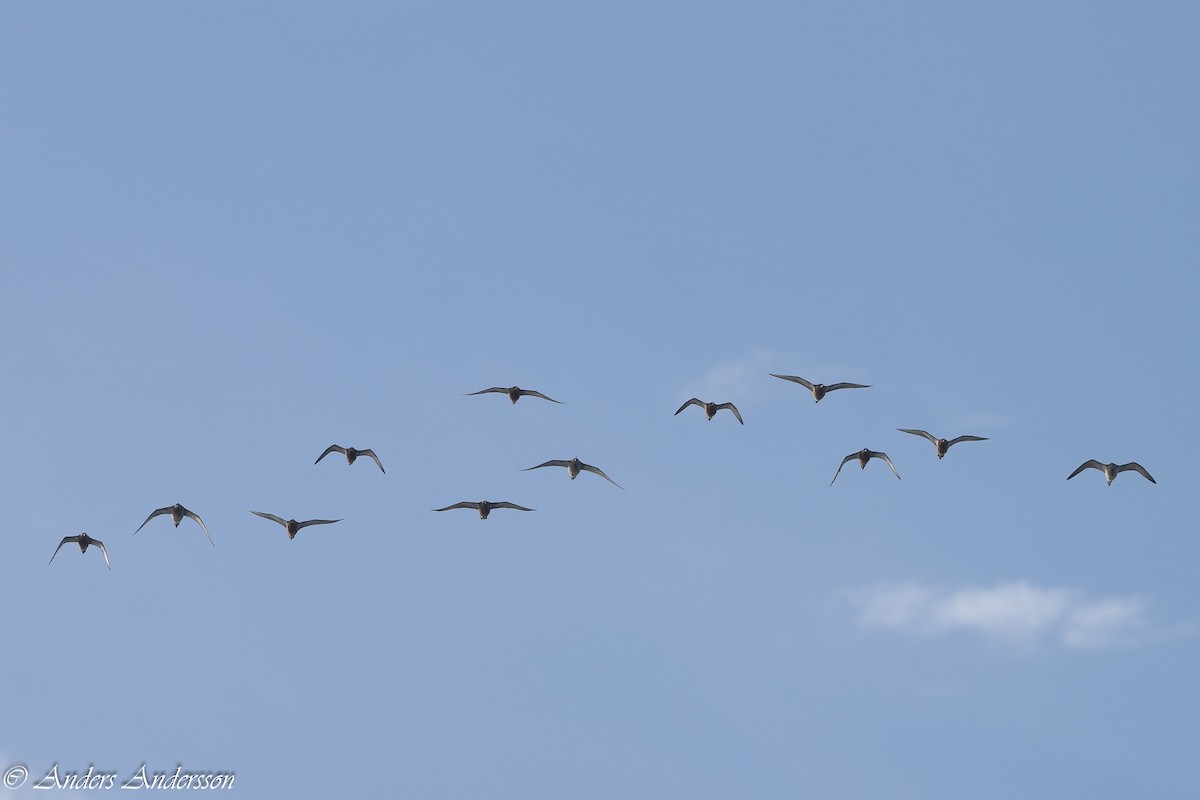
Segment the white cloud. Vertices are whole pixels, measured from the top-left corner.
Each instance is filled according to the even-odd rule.
[[[715,402],[737,402],[757,395],[770,372],[779,371],[780,355],[772,350],[757,350],[737,359],[720,362],[712,366],[699,378],[688,383],[681,391],[682,395],[695,396],[703,400]]]
[[[1135,630],[1143,627],[1144,605],[1138,598],[1094,602],[1085,607],[1074,609],[1065,622],[1063,634],[1064,643],[1071,647],[1084,648],[1096,648],[1130,643],[1128,636]]]
[[[981,411],[974,411],[969,413],[959,414],[951,418],[948,423],[949,427],[963,430],[976,429],[989,431],[994,433],[1004,430],[1011,430],[1017,427],[1019,418],[1013,414]]]
[[[750,390],[754,378],[766,375],[765,365],[771,360],[771,354],[767,352],[756,352],[737,360],[731,360],[718,363],[708,369],[700,378],[689,383],[681,393],[699,397],[707,401],[726,402],[736,397],[744,398]]]
[[[1138,597],[1090,598],[1072,589],[1038,587],[1022,581],[986,587],[942,588],[911,582],[870,586],[849,593],[851,602],[858,610],[857,624],[866,629],[881,629],[914,635],[929,636],[960,632],[970,632],[1007,645],[1029,647],[1047,640],[1075,649],[1110,647],[1134,643],[1146,628],[1146,604]]]

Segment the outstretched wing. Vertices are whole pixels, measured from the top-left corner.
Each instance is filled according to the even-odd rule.
[[[551,460],[535,466],[521,470],[524,471],[528,471],[539,468],[552,466],[555,467],[566,467],[570,464],[569,460]]]
[[[988,440],[988,437],[983,437],[964,435],[955,438],[947,442],[947,448],[948,448],[958,443],[968,441],[983,441]]]
[[[100,550],[105,559],[106,565],[111,572],[111,566],[104,544],[100,541],[95,539],[91,539],[90,544],[97,546]]]
[[[1151,482],[1156,484],[1155,479],[1150,475],[1146,469],[1136,462],[1131,462],[1118,467],[1118,473],[1126,471],[1137,471]]]
[[[297,528],[298,530],[311,525],[330,524],[343,521],[339,519],[337,520],[309,520],[297,523]]]
[[[251,510],[247,509],[251,513],[261,517],[275,522],[286,528],[287,521],[275,515]]]
[[[715,408],[718,410],[723,409],[729,409],[743,426],[744,422],[737,408],[732,402],[717,405]]]
[[[70,536],[64,537],[56,549],[52,557],[48,563],[52,563],[53,560],[62,546],[69,542],[73,542],[78,543],[79,539],[79,535],[75,536]]]
[[[901,479],[894,465],[886,453],[882,452],[870,451],[870,456],[873,458],[879,458],[885,461],[889,466],[898,479]]]
[[[360,456],[370,456],[377,464],[383,473],[386,474],[386,471],[377,455],[370,449],[357,451]]]
[[[478,510],[479,502],[468,502],[464,501],[445,507],[431,510],[437,512],[442,512],[450,510],[464,508],[462,509],[468,508]]]
[[[503,502],[494,502],[490,504],[493,509],[502,508],[509,509],[513,509],[521,511],[534,511],[534,509],[524,507],[510,502],[505,501]]]
[[[345,448],[335,444],[329,446],[313,464],[316,464],[331,452],[337,452],[343,454],[346,452]]]
[[[928,432],[920,429],[897,429],[898,431],[920,436],[924,437],[936,446],[937,438]]]
[[[203,521],[196,513],[181,507],[183,515],[197,522],[205,532],[211,543],[215,548],[215,543],[212,539],[211,535]]]
[[[871,385],[863,385],[845,382],[839,382],[825,387],[827,392],[835,390],[851,388],[871,388]]]
[[[1077,475],[1085,469],[1090,468],[1094,468],[1104,472],[1105,465],[1095,459],[1091,459],[1083,463],[1070,474],[1067,479],[1069,480]]]
[[[841,468],[848,462],[858,457],[858,453],[852,453],[844,458],[837,470],[834,477],[831,481],[830,485],[831,487],[840,473]]]
[[[704,403],[697,398],[693,397],[684,403],[674,414],[677,415],[690,405],[695,405],[699,406],[703,409]]]
[[[814,388],[812,383],[805,379],[798,376],[783,375],[770,373],[771,376],[793,382],[802,385],[811,391]]]
[[[500,393],[507,394],[508,390],[507,388],[497,387],[492,387],[487,389],[471,393],[467,393],[463,396],[471,396],[489,393]]]
[[[553,399],[538,391],[522,389],[518,391],[520,396],[534,396],[554,403],[563,404],[559,401]]]
[[[607,480],[611,483],[619,488],[624,489],[601,470],[597,467],[580,462],[580,468],[583,470],[594,473]]]
[[[139,531],[152,519],[160,515],[172,513],[172,507],[164,507],[156,510],[150,514],[134,533],[134,536]]]

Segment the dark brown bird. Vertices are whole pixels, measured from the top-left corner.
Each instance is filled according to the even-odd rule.
[[[331,452],[337,452],[345,454],[347,463],[352,465],[359,456],[366,456],[372,458],[377,464],[383,473],[387,474],[380,460],[371,449],[358,450],[352,447],[346,448],[335,444],[328,447],[314,463],[318,463]]]
[[[796,376],[783,375],[770,373],[770,375],[775,377],[803,385],[811,391],[815,402],[819,402],[828,392],[842,389],[855,388],[871,388],[871,385],[863,385],[845,382],[841,382],[830,385],[826,385],[818,383],[815,384],[803,378]]]
[[[878,458],[884,460],[889,466],[898,479],[900,479],[899,474],[887,454],[883,452],[872,451],[865,448],[857,453],[853,453],[845,457],[839,467],[830,485],[832,486],[845,463],[857,458],[860,463],[860,468],[864,469],[871,458]]]
[[[701,401],[697,398],[691,398],[680,407],[675,413],[676,416],[686,408],[692,405],[700,406],[705,414],[708,420],[711,420],[719,410],[726,409],[730,410],[740,423],[744,425],[744,422],[738,410],[734,404],[730,402],[719,404]]]
[[[1131,462],[1121,465],[1113,463],[1104,464],[1094,459],[1083,463],[1068,476],[1068,481],[1087,468],[1094,468],[1103,472],[1109,486],[1119,473],[1126,471],[1137,471],[1152,483],[1156,483],[1155,479],[1150,475],[1146,469],[1136,462]]]
[[[86,553],[88,546],[95,546],[99,548],[103,555],[109,570],[111,571],[111,567],[104,544],[99,540],[92,538],[86,533],[82,533],[76,536],[72,536],[64,537],[56,549],[49,563],[53,561],[61,547],[69,542],[74,542],[78,544],[82,553]]]
[[[926,431],[917,429],[898,429],[899,431],[924,437],[934,444],[938,458],[942,459],[945,455],[950,447],[958,443],[966,441],[985,441],[988,437],[982,437],[966,435],[960,436],[950,440],[938,438],[934,436]]]
[[[182,519],[186,517],[193,519],[199,524],[206,534],[215,548],[215,542],[213,542],[211,535],[200,517],[180,504],[177,503],[171,506],[160,508],[151,513],[137,530],[135,530],[134,535],[138,532],[152,519],[160,515],[170,514],[175,527],[178,528]]]
[[[463,396],[471,396],[489,393],[497,393],[506,394],[510,400],[514,405],[522,396],[534,396],[554,403],[563,404],[559,401],[553,399],[537,391],[524,389],[514,386],[509,388],[499,387],[494,387],[472,393],[468,393]]]
[[[470,502],[464,501],[442,508],[432,510],[438,512],[448,511],[453,509],[468,508],[476,509],[481,519],[487,519],[491,511],[497,509],[513,509],[521,511],[534,511],[534,509],[524,507],[507,501],[501,502],[482,501],[476,502]]]
[[[330,524],[342,521],[343,520],[310,520],[299,522],[293,519],[285,520],[277,516],[267,513],[249,510],[251,513],[266,519],[274,521],[284,527],[290,539],[294,539],[300,529],[311,525]]]

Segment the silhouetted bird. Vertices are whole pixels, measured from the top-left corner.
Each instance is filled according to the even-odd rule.
[[[744,425],[744,422],[738,410],[733,403],[729,402],[721,404],[700,401],[698,398],[691,398],[680,407],[674,414],[677,415],[689,406],[694,405],[700,406],[705,414],[708,420],[711,420],[719,410],[726,409],[730,410],[740,423]]]
[[[86,553],[88,546],[95,546],[99,548],[103,555],[109,570],[111,571],[111,567],[104,544],[99,540],[92,538],[86,533],[82,533],[76,536],[72,536],[64,537],[56,549],[49,563],[53,561],[61,547],[69,542],[74,542],[78,544],[82,553]]]
[[[314,463],[318,463],[331,452],[336,452],[345,454],[347,463],[352,465],[359,456],[367,456],[373,459],[377,464],[383,473],[387,474],[380,460],[373,451],[369,449],[359,450],[352,448],[346,448],[335,444],[328,447]]]
[[[492,510],[497,509],[513,509],[521,511],[534,511],[534,509],[528,508],[509,502],[492,502],[488,501],[470,502],[464,501],[443,508],[435,509],[432,511],[441,512],[454,509],[467,508],[476,509],[481,519],[486,519]]]
[[[926,431],[917,429],[898,429],[899,431],[924,437],[934,444],[938,458],[940,459],[944,457],[950,447],[958,443],[966,441],[985,441],[988,437],[982,437],[966,435],[960,436],[950,440],[938,438],[934,436]]]
[[[209,532],[201,518],[196,514],[177,503],[171,506],[160,508],[151,513],[137,530],[135,530],[134,535],[138,532],[152,519],[160,515],[170,514],[175,527],[179,526],[182,519],[186,517],[193,519],[199,524],[214,547],[215,545]]]
[[[534,396],[554,403],[563,404],[537,391],[524,389],[514,386],[508,388],[498,387],[494,387],[476,392],[468,393],[463,396],[472,396],[490,393],[495,393],[506,394],[514,405],[521,396]]]
[[[841,382],[827,386],[819,383],[815,384],[803,378],[796,376],[783,375],[770,373],[771,376],[803,385],[811,391],[815,402],[819,402],[828,392],[836,390],[852,388],[871,388],[871,386],[845,382]]]
[[[293,519],[285,520],[277,516],[267,513],[250,510],[250,513],[275,522],[284,527],[290,539],[294,539],[300,529],[312,525],[330,524],[342,521],[343,520],[310,520],[299,522]]]
[[[875,458],[884,460],[889,466],[898,479],[901,477],[886,453],[874,451],[864,448],[863,450],[846,456],[841,463],[833,479],[829,485],[832,486],[844,464],[856,458],[859,460],[861,470],[865,468],[870,459]]]
[[[580,471],[587,471],[598,475],[619,488],[623,488],[597,467],[583,463],[577,458],[573,458],[569,460],[552,460],[521,471],[529,471],[535,469],[546,467],[566,467],[569,477],[573,480],[579,475]]]
[[[1072,472],[1067,479],[1071,479],[1087,468],[1093,468],[1103,472],[1109,486],[1119,473],[1127,471],[1137,471],[1152,483],[1157,483],[1146,469],[1136,462],[1132,462],[1121,465],[1113,463],[1104,464],[1094,459],[1085,462]]]

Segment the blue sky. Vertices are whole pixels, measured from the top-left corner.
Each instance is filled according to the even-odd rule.
[[[422,797],[1195,797],[1200,791],[1196,560],[1194,430],[1200,119],[1196,106],[1200,10],[1188,4],[652,4],[16,4],[0,12],[2,361],[7,546],[0,589],[7,619],[0,767],[25,763],[34,781],[50,769],[235,771],[235,796],[306,798],[354,793]],[[1063,480],[1086,459],[1142,462],[1159,484],[1126,472],[1110,487],[1096,471]],[[873,385],[814,401],[770,372]],[[131,536],[149,512],[177,501],[203,516],[214,537],[161,517]],[[843,456],[865,447],[889,452],[903,480],[876,461],[828,483]],[[896,428],[991,437],[936,458],[931,445]],[[389,472],[335,458],[311,463],[331,443],[374,449]],[[605,470],[626,492],[592,475],[522,468],[574,455]],[[287,535],[245,510],[344,521]],[[60,538],[84,531],[105,542],[113,564],[66,547],[46,566]],[[563,404],[462,394],[512,384],[542,390]],[[673,413],[688,397],[738,404],[746,426],[726,414]],[[534,513],[429,510],[479,498],[519,502]]]

